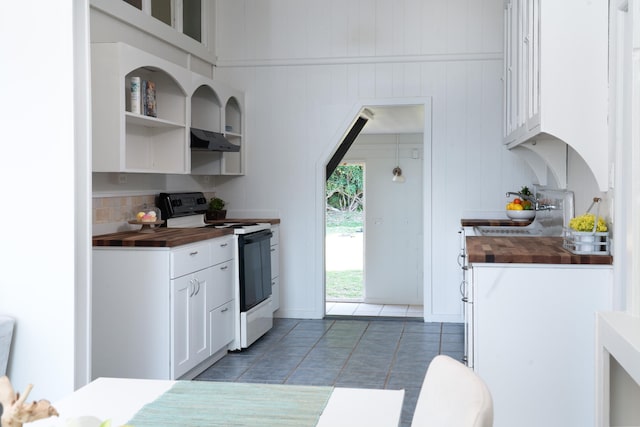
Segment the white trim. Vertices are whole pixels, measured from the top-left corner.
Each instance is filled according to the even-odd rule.
[[[287,66],[322,65],[342,65],[365,64],[404,63],[429,62],[488,61],[503,61],[503,56],[502,52],[492,52],[488,53],[452,54],[399,55],[381,56],[345,57],[301,58],[261,59],[227,60],[223,58],[218,60],[216,64],[219,68],[242,67],[264,67]]]
[[[92,212],[91,193],[92,189],[91,132],[91,107],[90,58],[89,1],[73,1],[74,85],[74,110],[75,192],[74,208],[75,216],[75,313],[74,385],[76,389],[85,385],[91,381],[91,315],[92,311],[91,300],[91,282],[92,272],[91,268],[92,250],[91,238],[92,232]]]
[[[316,242],[321,242],[315,245],[314,261],[315,271],[310,272],[311,277],[322,282],[318,286],[314,286],[314,294],[319,296],[314,299],[313,318],[323,318],[326,310],[325,235],[326,212],[325,207],[325,192],[326,184],[325,180],[326,166],[346,134],[351,128],[363,109],[368,107],[424,105],[425,129],[423,133],[423,222],[424,226],[423,235],[423,305],[426,309],[424,301],[432,292],[432,257],[431,242],[432,238],[431,227],[432,216],[431,211],[432,206],[431,201],[432,197],[431,160],[433,119],[432,114],[432,97],[411,97],[409,98],[400,98],[361,100],[356,103],[339,128],[339,133],[334,134],[332,139],[336,142],[329,147],[321,154],[316,163],[316,187],[315,228]],[[459,317],[444,317],[442,321],[456,322],[460,321]],[[424,321],[432,321],[433,314],[424,311]],[[280,312],[279,316],[286,317],[285,312]]]

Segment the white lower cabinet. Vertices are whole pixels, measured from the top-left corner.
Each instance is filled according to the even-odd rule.
[[[273,224],[271,228],[273,235],[270,242],[271,268],[272,302],[272,307],[274,312],[280,308],[280,295],[279,272],[279,226]]]
[[[237,315],[235,311],[234,296],[235,252],[233,235],[173,248],[138,248],[94,247],[93,254],[92,308],[92,379],[99,377],[112,377],[162,379],[192,378],[225,354],[228,344],[233,340]]]
[[[233,300],[209,311],[208,315],[209,323],[211,344],[210,355],[214,355],[222,349],[226,349],[227,346],[234,338],[235,318]]]
[[[212,268],[213,278],[207,285],[206,297],[207,295],[206,309],[210,344],[209,355],[214,355],[222,350],[226,350],[228,344],[234,339],[236,315],[234,301],[234,276],[235,270],[234,265],[234,261],[228,261],[217,265]]]
[[[173,377],[180,377],[206,359],[210,354],[207,333],[208,328],[207,291],[209,284],[213,281],[212,274],[213,266],[195,273],[171,280],[171,292],[172,298],[171,303],[172,361]]]
[[[610,310],[612,305],[612,266],[509,264],[472,264],[472,288],[473,308],[471,329],[473,336],[473,368],[486,382],[494,401],[494,427],[594,426],[595,388],[595,320],[597,311]]]

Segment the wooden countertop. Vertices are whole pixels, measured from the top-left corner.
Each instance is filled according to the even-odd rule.
[[[138,231],[127,231],[94,236],[93,241],[93,247],[173,247],[219,237],[226,235],[233,234],[233,229],[203,228],[172,228],[161,227],[153,229],[155,231],[148,233],[142,233]],[[280,219],[246,219],[230,219],[211,221],[207,221],[207,223],[214,224],[221,224],[226,222],[243,223],[254,223],[258,222],[276,224],[280,223]]]
[[[502,237],[472,236],[466,238],[466,246],[469,263],[519,263],[542,264],[578,264],[611,265],[613,260],[611,255],[577,255],[563,248],[563,237]]]
[[[526,226],[530,225],[532,221],[514,221],[510,219],[461,219],[461,225],[464,227],[487,226],[493,226],[491,227],[500,226]]]

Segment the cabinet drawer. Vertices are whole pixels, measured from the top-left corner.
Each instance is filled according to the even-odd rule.
[[[273,225],[271,226],[272,236],[270,241],[271,245],[275,245],[279,244],[279,226],[275,226]]]
[[[234,265],[234,261],[231,260],[212,267],[211,281],[207,283],[207,305],[208,309],[216,307],[229,301],[234,297],[235,272]]]
[[[273,245],[270,247],[271,267],[271,277],[274,278],[279,276],[279,245]]]
[[[231,235],[226,236],[214,239],[211,242],[211,265],[214,265],[233,259],[234,255],[234,251],[235,237]]]
[[[210,355],[212,355],[226,346],[234,339],[235,324],[234,323],[235,319],[233,306],[235,302],[232,300],[225,304],[217,307],[209,312],[210,348]]]
[[[171,278],[176,278],[205,268],[211,265],[211,245],[208,243],[200,243],[196,244],[188,245],[172,250],[171,254]]]

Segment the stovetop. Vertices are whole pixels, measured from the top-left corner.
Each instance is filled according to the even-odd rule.
[[[166,222],[166,228],[203,228],[207,227],[220,228],[232,228],[235,234],[245,234],[263,230],[267,230],[271,228],[271,223],[261,223],[249,220],[246,222],[228,222],[222,223],[216,222],[215,224],[207,223],[205,219],[205,213],[207,209],[207,200],[202,192],[185,192],[181,193],[159,193],[157,200],[157,204],[160,208],[162,217]]]

